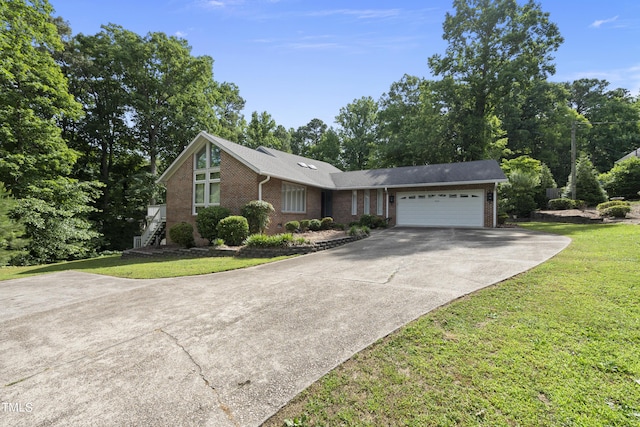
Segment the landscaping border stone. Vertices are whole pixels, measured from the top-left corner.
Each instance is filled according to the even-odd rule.
[[[351,242],[356,241],[369,236],[355,236],[343,237],[335,239],[317,241],[307,245],[293,246],[278,248],[260,248],[243,246],[238,248],[223,248],[195,247],[190,249],[173,247],[163,247],[125,250],[121,255],[123,259],[140,258],[185,258],[208,257],[231,257],[235,256],[245,258],[269,258],[281,256],[301,255],[338,247]]]

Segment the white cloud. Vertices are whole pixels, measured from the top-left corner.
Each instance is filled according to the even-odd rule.
[[[213,9],[223,8],[229,6],[233,6],[243,4],[245,0],[198,0],[197,5],[202,8]]]
[[[567,81],[572,81],[584,78],[607,80],[610,84],[609,89],[623,88],[629,90],[632,96],[640,95],[640,64],[629,66],[630,67],[616,69],[593,71],[578,72],[568,76]]]
[[[173,34],[177,37],[180,38],[185,38],[187,36],[187,32],[177,31]]]
[[[602,25],[614,22],[620,17],[618,16],[616,16],[614,17],[602,20],[597,20],[593,22],[590,26],[590,27],[595,28],[600,28]]]
[[[352,16],[358,19],[381,19],[393,17],[400,15],[400,9],[362,9],[364,10],[356,9],[335,9],[333,10],[326,10],[311,12],[307,15],[312,16],[326,16],[339,15]]]

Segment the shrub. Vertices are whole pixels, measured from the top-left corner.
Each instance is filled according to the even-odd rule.
[[[246,245],[252,247],[285,247],[290,246],[294,243],[294,239],[292,233],[283,233],[285,234],[280,234],[269,236],[262,234],[254,234],[248,237],[245,242]]]
[[[210,242],[211,246],[217,247],[220,246],[224,245],[224,240],[219,238],[217,238]]]
[[[515,168],[510,171],[507,176],[509,182],[501,183],[499,189],[500,195],[499,199],[500,209],[511,215],[515,215],[519,217],[529,217],[531,212],[537,208],[537,204],[535,198],[536,190],[540,184],[540,179],[539,174],[532,170]]]
[[[323,217],[321,221],[321,229],[323,230],[327,230],[332,228],[334,222],[332,217]]]
[[[557,199],[553,199],[549,200],[548,205],[548,209],[553,210],[567,210],[576,208],[576,201],[569,198],[561,198]]]
[[[350,227],[348,234],[350,236],[362,237],[367,236],[370,234],[370,228],[366,226],[361,226],[355,225]]]
[[[631,207],[627,205],[615,205],[599,210],[600,215],[606,217],[625,218],[630,211]]]
[[[193,227],[190,223],[182,222],[172,226],[169,230],[169,236],[172,241],[177,244],[184,247],[189,248],[195,246],[194,236],[194,232]]]
[[[620,206],[618,205],[627,206],[631,206],[629,202],[628,201],[618,200],[614,200],[606,202],[597,205],[597,210],[599,211],[615,206]]]
[[[368,214],[363,214],[360,218],[356,225],[363,226],[367,227],[371,229],[382,228],[387,228],[387,221],[382,217],[374,215]],[[355,224],[350,224],[353,225]]]
[[[216,228],[220,220],[231,215],[231,213],[229,209],[219,206],[211,206],[199,210],[196,220],[196,225],[198,232],[202,238],[209,240],[210,244],[217,238],[217,230]]]
[[[309,223],[309,229],[312,231],[318,231],[321,229],[322,225],[321,221],[318,219],[311,219]]]
[[[625,218],[630,211],[631,210],[631,206],[629,202],[620,200],[615,200],[613,201],[605,202],[598,205],[597,208],[598,211],[601,216],[606,217]]]
[[[292,233],[293,233],[299,230],[300,228],[300,222],[293,220],[295,221],[290,221],[285,224],[285,228],[287,232]]]
[[[263,233],[270,223],[269,214],[275,211],[273,207],[269,202],[255,200],[248,203],[242,208],[241,213],[247,220],[249,225],[249,229],[252,234],[259,233]]]
[[[597,173],[593,164],[588,157],[583,155],[577,162],[576,167],[576,197],[585,201],[590,206],[594,206],[607,200],[607,196],[601,185],[597,179]],[[569,197],[571,190],[572,180],[570,175],[568,182],[563,194],[563,197]]]
[[[249,234],[249,228],[247,219],[242,216],[230,216],[223,219],[218,223],[217,230],[218,236],[224,240],[226,244],[233,246],[240,246]]]
[[[600,178],[603,182],[603,186],[610,196],[617,197],[623,197],[629,199],[634,199],[638,195],[637,191],[640,186],[640,157],[632,157],[617,164],[607,173],[600,175]]]
[[[307,231],[309,228],[310,224],[310,220],[301,220],[300,223],[300,230],[303,232]]]

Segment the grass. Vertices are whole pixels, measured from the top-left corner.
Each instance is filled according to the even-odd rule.
[[[163,278],[206,274],[248,267],[284,259],[289,257],[265,258],[243,258],[221,257],[177,259],[121,259],[119,255],[112,255],[84,260],[65,262],[47,265],[20,267],[0,267],[0,280],[20,278],[41,274],[72,270],[118,277],[140,279]]]
[[[640,247],[640,225],[584,225],[531,223],[527,228],[570,236],[573,240],[569,247],[551,260],[525,273],[454,302],[424,316],[358,354],[314,384],[267,422],[267,426],[640,426]]]

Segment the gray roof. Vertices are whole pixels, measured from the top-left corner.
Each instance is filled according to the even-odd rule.
[[[337,188],[344,189],[395,187],[400,187],[422,185],[428,186],[479,183],[490,183],[507,181],[499,165],[495,160],[482,160],[459,163],[414,166],[346,172],[331,175]]]
[[[209,134],[201,131],[160,177],[157,181],[166,183],[189,155],[193,155],[208,140],[261,176],[269,176],[296,183],[327,189],[345,189],[424,186],[504,182],[506,178],[496,161],[492,160],[436,165],[402,167],[394,168],[344,172],[329,163],[315,160],[265,147],[254,149],[237,144]]]
[[[637,148],[637,149],[629,153],[616,161],[615,163],[619,163],[630,158],[635,157],[640,157],[640,148]]]

